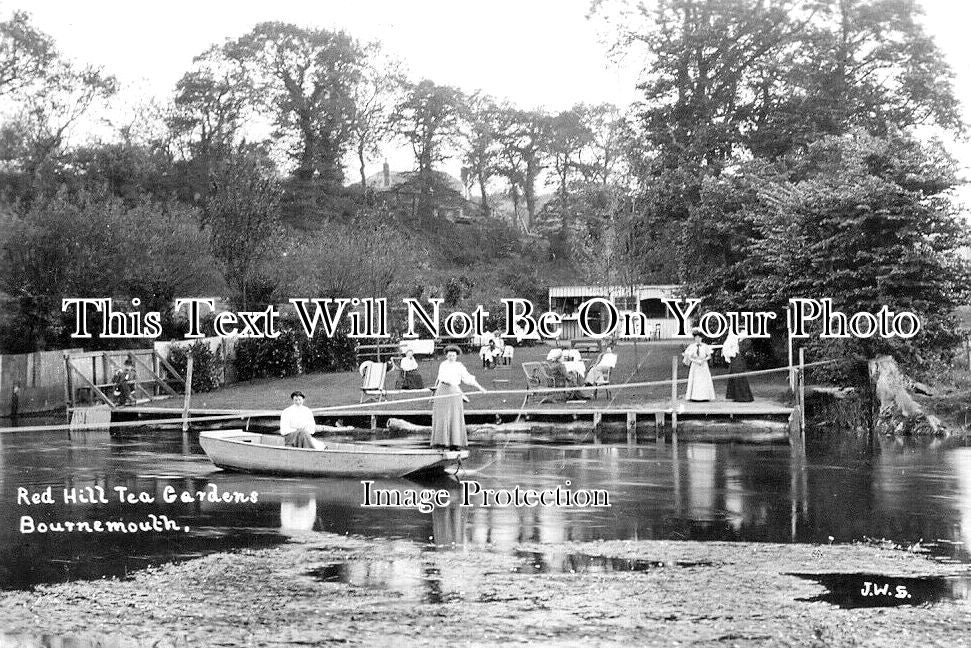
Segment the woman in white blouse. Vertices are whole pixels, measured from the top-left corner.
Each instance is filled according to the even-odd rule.
[[[414,352],[410,349],[406,349],[404,357],[400,360],[401,380],[401,388],[407,390],[419,390],[425,388],[419,370],[418,362],[414,359]]]
[[[464,417],[464,407],[462,389],[458,386],[462,383],[472,386],[485,394],[486,391],[457,359],[460,352],[459,348],[450,344],[445,350],[447,358],[440,365],[436,383],[436,397],[433,402],[431,446],[436,447],[465,447],[467,443],[467,435]]]
[[[712,356],[712,348],[703,343],[701,331],[696,329],[693,333],[695,341],[686,348],[683,353],[683,363],[690,367],[687,386],[686,399],[690,401],[710,401],[715,399],[713,384],[708,364]]]

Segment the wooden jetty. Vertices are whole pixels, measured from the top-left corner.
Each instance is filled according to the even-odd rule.
[[[577,429],[593,430],[595,441],[625,440],[635,443],[644,437],[704,441],[792,442],[794,433],[801,434],[798,409],[763,400],[746,403],[717,400],[703,403],[678,401],[674,407],[667,401],[617,408],[585,403],[498,409],[465,409],[466,419],[470,426],[494,425],[500,426],[523,422],[539,427],[560,424],[576,424]],[[318,422],[341,422],[357,428],[375,430],[386,427],[390,419],[403,419],[418,424],[431,425],[431,407],[394,407],[392,402],[365,409],[354,407],[331,409],[315,414]],[[268,413],[250,413],[229,409],[189,408],[188,420],[201,419],[198,424],[220,417],[238,426],[240,422],[265,427],[274,427],[278,414]],[[153,420],[178,418],[184,413],[175,407],[136,405],[111,411],[113,420],[143,420],[148,424]]]
[[[500,426],[526,422],[535,427],[564,425],[585,431],[582,438],[589,438],[591,430],[595,441],[624,441],[635,443],[646,438],[696,441],[783,442],[804,447],[804,359],[800,350],[800,363],[793,367],[755,372],[790,371],[793,402],[791,406],[765,399],[745,403],[726,400],[688,402],[678,398],[678,386],[685,380],[679,380],[677,358],[672,358],[671,389],[669,399],[613,406],[605,401],[570,401],[558,403],[525,403],[520,407],[511,406],[476,408],[471,404],[464,410],[469,426]],[[181,418],[195,426],[241,425],[268,428],[275,426],[279,413],[274,410],[249,410],[218,408],[192,408],[187,398],[180,408],[173,398],[169,403],[145,403],[111,410],[112,421],[145,422]],[[396,418],[422,425],[431,424],[431,407],[429,402],[398,402],[391,400],[361,405],[356,403],[341,407],[316,408],[315,415],[318,423],[353,426],[359,430],[372,431],[386,428],[389,419]]]

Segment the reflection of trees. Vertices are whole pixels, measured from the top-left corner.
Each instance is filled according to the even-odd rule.
[[[684,444],[672,446],[674,510],[665,531],[666,536],[704,540],[711,539],[733,540],[785,541],[790,539],[791,518],[802,506],[799,484],[801,460],[794,454],[790,456],[782,455],[777,448],[736,447],[731,445]],[[780,506],[780,500],[789,500],[790,506]]]
[[[958,498],[956,505],[958,510],[957,514],[960,521],[962,540],[965,548],[971,547],[971,448],[964,447],[951,452],[948,458],[957,476],[959,488]]]

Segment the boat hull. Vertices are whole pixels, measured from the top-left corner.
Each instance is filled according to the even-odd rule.
[[[200,445],[215,465],[226,470],[254,473],[284,475],[351,477],[396,477],[422,473],[445,472],[456,467],[470,454],[465,450],[444,450],[429,448],[406,448],[357,443],[330,443],[314,439],[315,449],[287,447],[281,435],[267,435],[236,430],[214,430],[200,433]]]

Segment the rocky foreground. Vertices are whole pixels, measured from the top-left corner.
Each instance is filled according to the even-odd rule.
[[[827,546],[649,541],[522,545],[515,554],[463,547],[429,549],[410,542],[309,534],[277,548],[219,554],[139,572],[129,579],[66,583],[0,595],[0,646],[102,646],[106,647],[396,645],[572,645],[663,646],[688,645],[751,646],[971,646],[971,601],[962,586],[970,581],[967,565],[943,565],[912,553],[869,546]],[[874,584],[892,586],[872,600],[882,605],[912,601],[920,605],[843,609],[825,601],[804,601],[827,593],[826,587],[791,573],[862,573],[879,575]],[[949,596],[923,599],[907,576],[952,576]],[[902,582],[914,599],[898,598]]]

